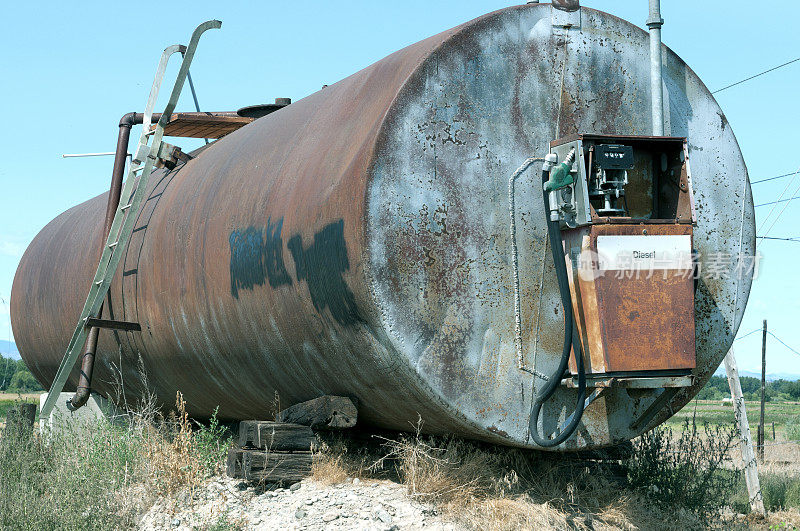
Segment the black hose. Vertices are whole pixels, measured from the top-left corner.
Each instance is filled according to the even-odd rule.
[[[558,221],[550,221],[550,208],[548,194],[543,188],[544,207],[547,223],[549,240],[554,262],[562,304],[564,309],[565,329],[564,340],[561,360],[557,369],[550,378],[546,385],[535,396],[529,423],[529,431],[535,443],[542,447],[554,447],[567,440],[575,431],[583,415],[586,387],[586,377],[584,369],[580,339],[574,323],[571,298],[565,262],[562,252],[561,233]],[[578,374],[578,395],[576,407],[569,424],[553,438],[542,438],[538,432],[538,421],[543,405],[556,391],[567,368],[571,348],[573,350]],[[549,179],[549,172],[543,169],[542,176],[543,184]]]

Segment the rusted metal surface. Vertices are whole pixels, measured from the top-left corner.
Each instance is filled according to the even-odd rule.
[[[581,279],[579,283],[583,294],[583,307],[589,306],[596,314],[589,313],[585,320],[588,336],[594,339],[591,365],[595,372],[648,371],[690,369],[695,367],[694,296],[694,273],[689,262],[687,268],[637,271],[607,271],[593,279]],[[675,223],[671,225],[593,225],[589,234],[589,248],[596,256],[598,235],[638,235],[645,231],[651,236],[668,235],[692,235],[692,226]],[[593,301],[587,290],[589,283],[594,286]],[[596,363],[595,357],[601,357],[600,363]]]
[[[350,77],[225,136],[173,171],[155,174],[125,258],[112,285],[108,318],[142,324],[142,332],[115,331],[99,337],[94,387],[113,398],[119,381],[130,404],[148,388],[167,406],[181,390],[193,415],[209,415],[217,405],[223,418],[265,418],[276,392],[287,406],[326,394],[358,397],[360,422],[406,430],[421,414],[425,429],[532,448],[527,432],[534,378],[517,369],[505,183],[525,158],[546,154],[549,141],[580,130],[632,136],[650,132],[648,37],[642,29],[607,14],[582,7],[579,28],[553,27],[550,4],[529,4],[495,12],[401,50]],[[105,196],[99,196],[63,213],[41,231],[22,258],[12,293],[12,321],[21,354],[39,380],[49,383],[84,299],[94,268]],[[694,242],[700,252],[753,253],[754,244],[753,208],[743,159],[727,121],[705,86],[677,56],[665,49],[664,79],[670,99],[666,134],[688,137],[697,215]],[[657,408],[649,408],[662,392],[609,388],[589,406],[575,436],[557,449],[601,446],[634,437],[685,404],[717,367],[738,328],[751,283],[749,275],[739,282],[728,278],[701,280],[695,298],[697,367],[694,386],[667,396]],[[547,374],[558,364],[564,327],[552,262],[548,257],[541,192],[535,178],[520,178],[517,195],[525,364]],[[576,390],[562,388],[544,408],[543,431],[552,432],[574,408]],[[148,381],[138,372],[140,355]]]

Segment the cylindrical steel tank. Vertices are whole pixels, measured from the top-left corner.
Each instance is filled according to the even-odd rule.
[[[156,173],[110,292],[112,318],[141,323],[142,332],[101,332],[94,378],[94,389],[120,401],[120,388],[129,404],[148,390],[167,406],[181,390],[193,415],[207,416],[218,406],[223,419],[270,418],[276,395],[284,406],[327,394],[357,396],[361,422],[405,430],[421,416],[424,431],[455,434],[512,445],[534,447],[528,433],[533,377],[517,368],[514,340],[514,309],[506,187],[510,174],[528,157],[547,154],[550,141],[575,132],[627,135],[651,134],[648,35],[644,30],[611,15],[586,8],[569,14],[545,4],[528,4],[491,13],[396,52],[377,63],[214,142],[176,171]],[[21,355],[42,384],[51,384],[95,272],[106,194],[65,211],[42,230],[23,256],[12,288],[12,325]],[[744,161],[727,120],[707,88],[682,60],[664,46],[665,134],[688,137],[697,219],[693,243],[702,256],[753,254],[755,241],[753,204]],[[575,435],[557,449],[603,446],[634,437],[682,407],[718,366],[739,327],[753,272],[702,279],[695,294],[697,383],[675,394],[649,422],[635,423],[663,391],[610,389],[589,406]],[[517,182],[518,236],[525,364],[547,374],[558,365],[564,326],[552,260],[549,256],[539,176],[535,170]],[[563,388],[545,405],[544,416],[550,430],[574,408],[576,390]]]

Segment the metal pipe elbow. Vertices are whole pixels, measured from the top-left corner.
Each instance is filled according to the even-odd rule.
[[[83,406],[87,403],[91,393],[90,389],[87,387],[80,387],[76,392],[71,398],[66,401],[66,406],[69,411],[73,412]]]

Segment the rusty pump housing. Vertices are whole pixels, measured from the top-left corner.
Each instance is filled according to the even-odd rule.
[[[571,300],[591,386],[683,387],[692,385],[691,371],[696,367],[694,329],[695,264],[692,241],[695,214],[686,138],[578,134],[551,143],[551,151],[558,155],[574,150],[577,154],[572,169],[575,175],[573,184],[555,193],[565,198],[560,204],[563,250],[569,276]],[[573,362],[570,369],[574,375],[577,369]]]
[[[694,212],[685,138],[614,136],[578,134],[551,143],[551,153],[544,159],[542,179],[544,211],[547,216],[548,235],[564,311],[564,345],[560,365],[536,395],[529,424],[531,436],[537,444],[546,448],[560,444],[574,432],[585,408],[600,395],[596,390],[586,401],[587,376],[591,387],[599,389],[632,385],[639,388],[688,387],[692,382],[691,369],[695,368],[694,333],[694,268],[691,241]],[[546,438],[539,434],[538,425],[543,403],[552,396],[569,363],[572,376],[564,383],[579,390],[575,410],[556,433]]]

